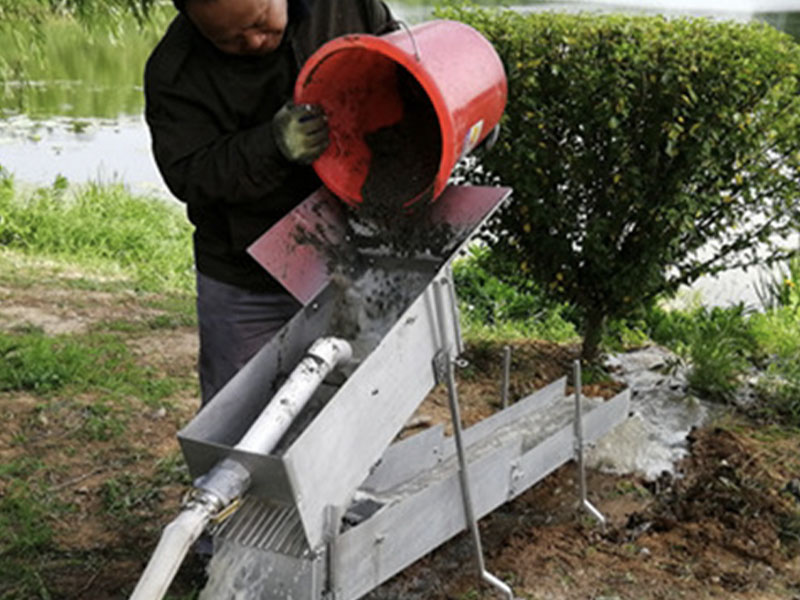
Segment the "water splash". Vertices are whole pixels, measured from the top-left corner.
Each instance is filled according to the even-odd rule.
[[[609,359],[607,366],[616,370],[616,377],[631,388],[631,416],[598,442],[587,454],[587,466],[618,474],[637,472],[652,481],[664,472],[674,473],[676,463],[688,454],[687,437],[693,428],[703,425],[717,412],[714,406],[689,395],[685,367],[674,354],[663,348],[653,346],[632,352],[615,355]]]

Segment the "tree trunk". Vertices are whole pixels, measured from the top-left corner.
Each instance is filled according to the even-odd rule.
[[[598,356],[599,346],[604,328],[605,320],[605,315],[600,312],[593,311],[588,313],[584,320],[584,336],[581,357],[585,362],[589,363],[595,361]]]

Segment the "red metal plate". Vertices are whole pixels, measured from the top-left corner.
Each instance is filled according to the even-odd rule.
[[[341,202],[322,187],[292,211],[251,245],[247,252],[305,306],[328,284],[336,264],[336,254],[352,256],[356,251],[348,241],[346,215]],[[509,188],[468,186],[449,186],[431,207],[430,219],[433,224],[445,224],[450,226],[450,237],[444,245],[440,257],[442,264],[470,238],[512,192]]]

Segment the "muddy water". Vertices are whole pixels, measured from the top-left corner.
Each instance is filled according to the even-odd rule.
[[[631,389],[631,413],[629,418],[600,440],[587,455],[587,466],[618,474],[637,473],[653,481],[664,472],[674,474],[676,463],[688,454],[687,437],[693,428],[703,425],[720,412],[717,406],[699,400],[689,394],[685,368],[674,354],[662,348],[650,347],[631,352],[615,355],[609,359],[608,366],[615,370],[615,377],[626,384]]]
[[[207,584],[199,595],[199,600],[262,600],[268,593],[271,598],[290,598],[275,582],[274,572],[275,566],[265,553],[255,548],[250,548],[234,543],[226,543],[217,548],[208,567],[209,577]],[[300,570],[295,575],[298,581],[307,574]],[[311,561],[302,561],[302,565],[309,566]]]

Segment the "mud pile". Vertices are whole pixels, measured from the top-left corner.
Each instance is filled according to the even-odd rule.
[[[431,201],[433,184],[441,158],[442,147],[439,121],[432,103],[422,88],[404,69],[398,68],[398,93],[403,105],[403,117],[396,123],[367,134],[365,140],[372,154],[368,173],[361,190],[363,200],[362,208],[372,216],[378,216],[385,211],[394,211],[412,202]]]
[[[767,456],[759,452],[752,439],[723,428],[708,428],[697,431],[690,436],[691,454],[680,465],[681,477],[664,479],[657,484],[656,501],[646,510],[632,515],[628,523],[628,529],[666,533],[694,552],[700,567],[713,571],[713,560],[703,561],[704,550],[713,545],[741,559],[761,562],[778,569],[787,557],[800,554],[800,521],[797,500]]]

